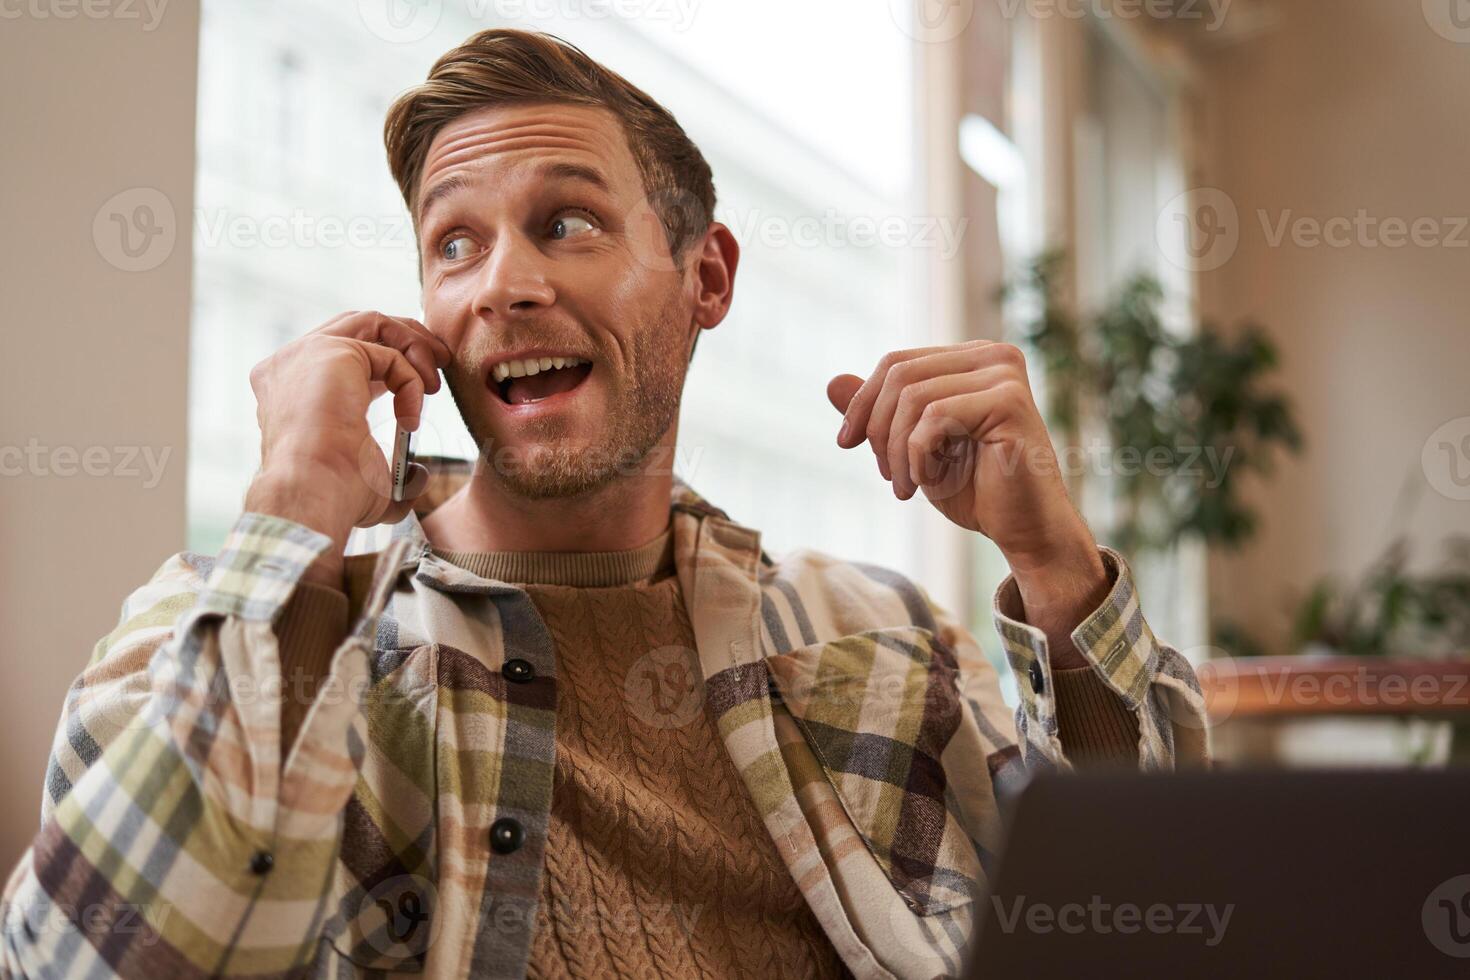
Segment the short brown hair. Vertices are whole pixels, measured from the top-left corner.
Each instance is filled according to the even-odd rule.
[[[716,196],[709,164],[669,111],[624,78],[593,60],[577,47],[550,34],[494,28],[477,33],[436,60],[425,81],[402,94],[389,109],[383,132],[390,169],[417,227],[416,207],[419,181],[428,149],[438,131],[454,118],[484,107],[547,102],[602,107],[612,112],[621,123],[654,212],[658,214],[676,259],[712,222]]]

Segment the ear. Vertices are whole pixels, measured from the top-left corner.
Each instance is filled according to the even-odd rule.
[[[723,321],[733,301],[735,277],[740,255],[739,245],[730,229],[722,223],[713,222],[706,231],[691,262],[693,276],[694,298],[693,323],[702,329],[712,329]]]

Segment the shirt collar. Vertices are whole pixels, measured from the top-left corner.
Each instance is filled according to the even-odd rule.
[[[435,555],[423,529],[419,515],[412,512],[392,527],[369,528],[362,541],[355,534],[348,554],[381,552],[394,542],[401,540],[406,542],[399,568],[399,572],[411,572],[421,579],[451,590],[471,590],[483,594],[507,591],[517,591],[516,587],[484,579]],[[671,498],[671,511],[689,513],[702,521],[714,519],[746,533],[747,540],[758,542],[760,537],[753,530],[730,519],[725,511],[707,500],[679,477],[674,476]],[[764,549],[759,549],[760,564],[771,566],[773,561]]]

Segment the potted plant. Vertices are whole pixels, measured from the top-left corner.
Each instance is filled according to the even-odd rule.
[[[1063,301],[1058,283],[1066,258],[1055,249],[1038,256],[997,297],[1011,308],[1022,342],[1036,352],[1045,378],[1045,409],[1050,427],[1063,445],[1076,445],[1089,421],[1101,429],[1113,452],[1148,460],[1150,465],[1122,468],[1110,489],[1117,499],[1119,516],[1106,530],[1109,539],[1128,552],[1166,552],[1190,537],[1211,544],[1237,548],[1255,532],[1256,515],[1238,493],[1245,473],[1270,473],[1277,448],[1300,453],[1303,441],[1285,395],[1268,387],[1268,377],[1277,365],[1277,351],[1263,330],[1249,323],[1229,337],[1208,322],[1185,334],[1164,326],[1162,286],[1143,273],[1129,279],[1113,301],[1096,316],[1078,315]],[[1074,474],[1069,489],[1081,500],[1081,477]],[[1220,465],[1200,466],[1202,458]]]
[[[1300,453],[1303,441],[1286,398],[1267,384],[1278,356],[1266,333],[1250,323],[1228,336],[1206,322],[1184,334],[1164,327],[1162,288],[1146,274],[1131,278],[1107,307],[1093,316],[1076,312],[1063,300],[1059,284],[1066,256],[1054,250],[1037,257],[998,295],[1045,374],[1045,411],[1060,444],[1075,445],[1089,426],[1101,430],[1114,451],[1153,452],[1165,465],[1121,472],[1108,489],[1115,495],[1117,518],[1104,531],[1118,546],[1135,553],[1165,553],[1190,537],[1216,547],[1237,548],[1254,534],[1258,517],[1238,493],[1245,473],[1268,475],[1278,450]],[[1199,673],[1217,723],[1228,718],[1322,714],[1432,714],[1470,710],[1470,646],[1470,541],[1450,541],[1445,564],[1430,572],[1408,571],[1409,546],[1401,539],[1353,585],[1327,579],[1314,585],[1297,612],[1292,654],[1308,650],[1317,655],[1272,657],[1249,632],[1230,622],[1212,623],[1212,645],[1232,655],[1200,666]],[[1226,464],[1205,473],[1184,464],[1188,455],[1204,453]],[[1081,500],[1082,478],[1073,474],[1070,489]]]
[[[1317,656],[1398,656],[1419,659],[1464,657],[1470,650],[1470,536],[1453,536],[1445,542],[1443,559],[1437,567],[1417,572],[1409,569],[1411,550],[1407,539],[1398,537],[1356,582],[1344,584],[1329,576],[1316,583],[1298,607],[1293,633],[1295,644],[1305,654]]]

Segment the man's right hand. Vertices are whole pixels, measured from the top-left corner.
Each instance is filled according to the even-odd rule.
[[[416,320],[368,311],[342,314],[277,351],[252,369],[250,376],[261,434],[261,466],[246,496],[245,510],[285,517],[332,537],[335,547],[315,564],[306,578],[341,588],[342,553],[351,528],[401,520],[427,482],[427,471],[415,465],[404,502],[391,501],[389,464],[370,432],[366,416],[370,402],[386,391],[392,391],[398,424],[411,431],[418,429],[424,396],[440,389],[439,370],[451,363],[451,350]]]

